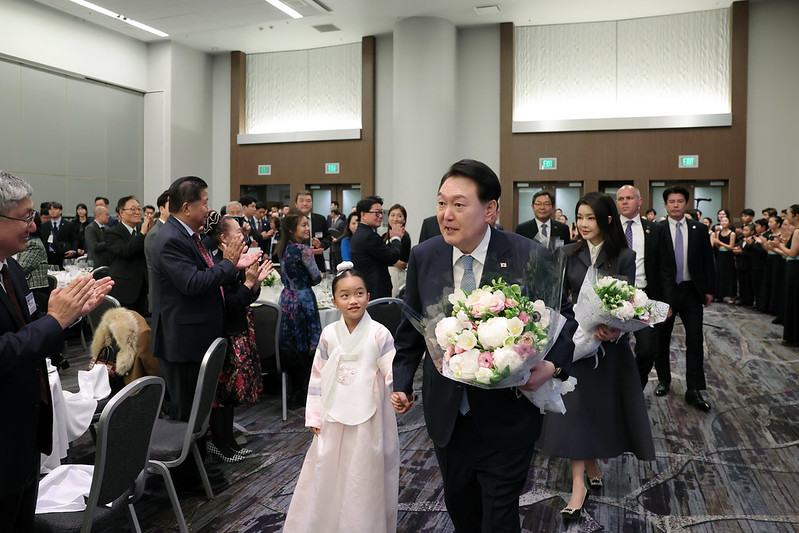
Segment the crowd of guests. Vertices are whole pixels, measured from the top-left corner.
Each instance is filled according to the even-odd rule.
[[[188,421],[201,358],[215,337],[227,338],[228,348],[211,415],[207,452],[228,463],[244,460],[252,452],[233,437],[234,407],[258,401],[263,382],[251,306],[259,297],[262,282],[277,268],[281,277],[279,341],[281,356],[291,379],[290,408],[305,406],[306,424],[314,434],[286,521],[285,531],[303,531],[322,522],[339,531],[351,530],[356,516],[366,531],[393,531],[396,523],[399,458],[395,413],[405,413],[414,406],[413,378],[420,364],[424,365],[425,420],[443,476],[445,505],[457,530],[519,531],[518,503],[534,449],[571,461],[571,495],[561,514],[566,521],[579,519],[591,492],[604,489],[598,461],[631,452],[640,460],[654,461],[654,448],[643,394],[653,366],[657,374],[656,397],[671,393],[671,332],[678,314],[685,329],[685,402],[702,413],[713,409],[704,395],[703,310],[715,300],[772,313],[784,326],[784,343],[799,343],[799,270],[799,205],[792,205],[780,215],[770,208],[756,221],[752,210],[743,210],[739,227],[733,227],[729,212],[720,209],[716,225],[691,208],[690,191],[679,185],[663,191],[664,217],[650,209],[641,215],[642,195],[631,184],[620,188],[615,197],[589,192],[578,201],[571,224],[548,190],[537,191],[531,203],[534,217],[506,233],[498,222],[500,182],[492,170],[478,161],[461,160],[448,170],[439,186],[436,214],[424,220],[416,246],[405,229],[407,210],[399,203],[385,209],[381,196],[366,196],[345,216],[335,201],[325,216],[314,212],[312,193],[299,190],[292,205],[269,207],[247,195],[212,212],[208,205],[207,183],[196,177],[179,178],[149,207],[130,195],[119,199],[111,217],[106,198],[97,197],[92,214],[82,203],[68,221],[59,202],[47,202],[34,212],[29,188],[11,202],[0,186],[0,223],[25,222],[24,242],[0,244],[4,261],[12,248],[39,312],[49,308],[63,327],[109,292],[125,307],[150,319],[154,353],[167,386],[169,417]],[[559,309],[567,321],[547,358],[535,366],[522,390],[535,390],[549,380],[577,376],[579,388],[564,397],[567,414],[542,417],[537,407],[510,389],[487,390],[448,380],[426,356],[424,336],[406,316],[395,333],[371,320],[366,310],[370,300],[400,296],[407,308],[421,314],[450,290],[473,290],[501,270],[507,283],[523,283],[530,257],[542,262],[561,253],[565,256],[565,280]],[[590,267],[624,279],[671,306],[669,317],[659,325],[630,334],[602,325],[582,328],[572,310]],[[85,254],[95,267],[108,266],[110,281],[82,281],[69,293],[84,303],[66,314],[61,290],[49,293],[47,270]],[[313,287],[329,276],[333,302],[342,318],[323,329]],[[199,484],[196,467],[189,461],[172,473],[179,488]],[[30,356],[31,366],[53,350],[41,347]],[[7,338],[17,330],[4,324],[2,347],[5,356]],[[10,498],[2,489],[0,509],[11,508]],[[3,269],[4,296],[11,294]],[[346,488],[358,497],[342,497]]]

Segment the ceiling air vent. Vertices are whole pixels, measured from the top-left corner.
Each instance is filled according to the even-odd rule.
[[[316,30],[321,33],[340,31],[340,28],[332,24],[326,24],[322,25],[318,25],[312,26]]]

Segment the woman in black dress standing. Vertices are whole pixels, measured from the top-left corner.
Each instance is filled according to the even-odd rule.
[[[783,343],[790,346],[799,346],[799,204],[793,204],[788,209],[786,223],[790,223],[793,227],[791,234],[787,241],[777,240],[777,250],[784,258],[784,287],[783,324],[784,328],[783,337]]]
[[[776,250],[779,238],[782,233],[783,219],[778,216],[773,216],[769,218],[768,224],[771,235],[769,240],[764,246],[768,253],[766,261],[766,275],[769,279],[770,292],[768,302],[768,313],[775,316],[773,323],[782,323],[782,314],[784,302],[784,280],[783,276],[785,263],[780,255]]]
[[[735,246],[736,238],[736,234],[730,227],[730,222],[728,218],[722,216],[719,227],[711,235],[711,242],[716,250],[716,281],[715,296],[717,300],[727,303],[733,303],[737,294],[736,285],[735,258],[732,251]]]
[[[579,518],[589,492],[584,479],[587,474],[591,488],[601,488],[603,484],[596,458],[612,458],[631,451],[641,460],[655,460],[655,455],[648,415],[634,357],[628,342],[628,334],[601,325],[581,336],[591,342],[591,337],[603,341],[599,354],[576,360],[569,372],[578,379],[577,389],[563,397],[567,411],[565,415],[549,414],[544,417],[543,430],[538,443],[545,454],[571,459],[572,485],[569,504],[560,512],[565,520]],[[574,303],[578,301],[581,287],[588,270],[592,265],[602,274],[620,277],[633,284],[635,277],[635,253],[627,247],[615,203],[609,196],[599,193],[588,193],[577,202],[576,223],[583,241],[562,247],[566,257],[565,285]],[[580,356],[579,329],[575,339],[575,357]]]

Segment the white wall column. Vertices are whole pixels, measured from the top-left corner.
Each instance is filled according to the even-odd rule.
[[[397,201],[408,209],[408,229],[415,244],[422,220],[435,213],[436,195],[440,178],[456,158],[457,132],[456,106],[457,102],[456,69],[457,28],[449,21],[436,18],[415,17],[402,20],[395,25],[393,38],[393,191],[380,191],[389,203],[386,208]]]

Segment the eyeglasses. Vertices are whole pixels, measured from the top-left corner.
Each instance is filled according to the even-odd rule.
[[[542,203],[537,202],[533,204],[535,208],[536,207],[550,207],[553,205],[550,202]]]
[[[119,210],[121,211],[125,211],[142,212],[142,208],[140,207],[135,207],[131,208],[125,208]]]
[[[12,220],[24,222],[29,225],[35,218],[38,213],[36,212],[38,211],[32,211],[31,214],[24,218],[13,217],[5,215],[0,214],[0,217]]]
[[[384,214],[385,213],[381,210],[382,211],[367,211],[367,213],[375,214],[377,216],[383,216]]]

